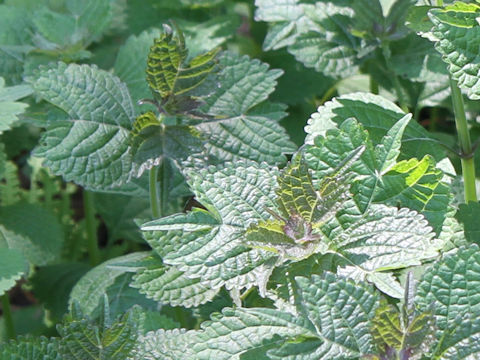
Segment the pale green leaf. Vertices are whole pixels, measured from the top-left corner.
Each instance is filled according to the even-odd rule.
[[[226,117],[233,117],[245,114],[256,105],[267,99],[270,94],[274,91],[276,84],[276,79],[282,75],[283,71],[275,69],[269,69],[268,64],[263,63],[256,59],[252,60],[247,56],[240,57],[231,53],[224,53],[220,59],[219,65],[222,69],[219,74],[217,80],[219,84],[219,88],[210,96],[206,100],[206,105],[202,111],[212,115]]]
[[[174,267],[165,267],[160,259],[155,258],[148,262],[148,267],[140,269],[138,273],[134,276],[131,286],[138,288],[140,292],[144,294],[148,297],[163,304],[168,304],[172,306],[183,306],[187,308],[205,303],[212,300],[214,296],[218,293],[218,289],[212,289],[211,287],[202,285],[200,278],[187,278],[183,272],[179,271]]]
[[[401,141],[403,136],[404,131],[406,127],[411,119],[411,114],[407,114],[392,126],[392,127],[382,139],[381,143],[376,146],[375,150],[377,158],[377,164],[380,164],[379,169],[380,173],[383,175],[395,165],[397,159],[400,154]]]
[[[296,278],[300,300],[300,313],[307,317],[315,327],[317,335],[324,342],[316,352],[318,358],[332,359],[342,356],[355,357],[370,352],[373,346],[372,337],[369,330],[370,321],[378,304],[379,298],[372,288],[364,284],[344,279],[333,274],[326,272],[323,276],[313,275],[309,278],[300,276]]]
[[[325,134],[328,129],[337,128],[347,119],[353,117],[367,130],[373,143],[378,144],[396,122],[406,115],[401,109],[391,102],[377,95],[361,93],[354,93],[339,97],[318,108],[317,112],[311,116],[305,129],[307,133],[306,142],[311,144],[316,136]],[[401,149],[402,159],[406,159],[415,157],[420,158],[428,154],[432,156],[438,161],[445,157],[445,151],[436,141],[432,139],[429,133],[416,122],[410,121],[404,131]]]
[[[229,289],[233,288],[240,289],[257,285],[264,287],[274,261],[274,254],[256,249],[252,249],[245,244],[245,231],[249,225],[270,218],[266,208],[273,208],[274,188],[276,184],[275,177],[276,169],[252,162],[238,162],[224,166],[211,167],[197,171],[193,171],[188,174],[189,184],[197,199],[209,212],[195,210],[191,213],[174,215],[147,223],[143,227],[150,230],[145,232],[146,240],[163,259],[164,263],[174,266],[189,278],[199,278],[204,284],[216,289],[224,285]]]
[[[137,345],[128,360],[169,360],[192,359],[196,359],[195,355],[192,348],[193,344],[192,332],[187,332],[183,329],[164,330],[162,329],[154,332],[150,332],[145,335],[140,335],[137,341]]]
[[[280,344],[287,339],[305,336],[315,337],[315,331],[310,324],[303,319],[290,314],[267,308],[232,309],[226,308],[219,314],[212,315],[212,320],[203,323],[200,331],[195,334],[195,341],[193,348],[197,359],[239,360],[241,354],[250,349],[271,343]]]
[[[465,6],[451,7],[430,10],[429,16],[434,25],[431,31],[436,40],[435,49],[440,52],[444,61],[448,64],[448,69],[452,76],[452,78],[458,82],[458,86],[466,90],[469,97],[474,100],[480,98],[480,69],[478,52],[473,49],[478,46],[480,35],[480,25],[477,20],[480,13],[480,7],[476,4],[465,4]]]
[[[18,120],[18,116],[22,114],[28,106],[26,103],[15,101],[31,94],[32,90],[30,86],[24,85],[20,85],[8,87],[5,87],[5,80],[0,76],[0,134],[4,131],[9,130],[12,126]]]
[[[0,247],[0,296],[2,296],[15,285],[18,280],[26,273],[28,268],[28,264],[21,252],[15,249],[11,249]]]
[[[18,202],[13,205],[0,207],[0,247],[4,247],[19,250],[29,262],[35,265],[45,265],[54,261],[59,258],[64,239],[64,235],[62,227],[57,218],[51,211],[44,208],[37,204],[32,204],[25,202]]]
[[[56,174],[62,174],[67,181],[73,181],[88,188],[103,189],[124,183],[129,178],[132,165],[128,138],[134,116],[132,102],[126,86],[116,77],[94,66],[58,63],[58,65],[41,69],[31,81],[36,94],[62,109],[69,115],[68,119],[52,121],[42,137],[41,145],[36,148],[35,154],[40,157],[45,157],[45,164]]]

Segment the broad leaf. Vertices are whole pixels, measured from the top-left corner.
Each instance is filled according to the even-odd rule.
[[[106,189],[126,182],[129,177],[132,166],[129,143],[128,139],[134,116],[132,102],[126,86],[116,77],[93,66],[60,63],[49,68],[43,68],[30,80],[36,94],[64,110],[69,115],[68,119],[52,121],[42,137],[41,144],[35,151],[36,156],[45,157],[45,164],[56,174],[61,174],[68,181],[73,181],[88,188],[97,189]]]
[[[480,7],[476,4],[466,4],[460,2],[444,9],[433,9],[429,12],[429,16],[434,25],[431,31],[436,40],[435,49],[441,53],[443,59],[448,65],[448,69],[451,74],[453,79],[457,81],[459,87],[466,89],[469,97],[474,100],[480,98],[480,71],[479,58],[478,53],[472,49],[480,43],[480,26],[477,20],[480,11]]]
[[[307,133],[306,142],[311,144],[316,136],[325,134],[328,129],[337,128],[347,119],[353,117],[368,131],[373,144],[379,144],[381,140],[393,126],[396,122],[405,116],[404,112],[394,104],[382,97],[370,94],[360,93],[354,93],[339,97],[318,108],[317,112],[311,116],[305,129]],[[402,155],[399,159],[407,159],[415,157],[420,158],[426,155],[431,155],[438,161],[445,157],[445,151],[436,140],[432,139],[430,134],[416,122],[410,121],[406,127],[403,134],[401,150]]]
[[[59,258],[64,238],[63,230],[56,216],[50,211],[36,204],[32,204],[25,202],[19,202],[13,205],[0,207],[0,247],[5,247],[20,251],[25,258],[31,263],[35,265],[45,265],[57,260]],[[28,226],[24,225],[28,220]]]
[[[275,259],[273,254],[246,246],[244,237],[245,229],[254,222],[264,220],[271,217],[265,208],[273,208],[273,193],[276,182],[272,175],[277,171],[264,164],[260,165],[253,162],[238,162],[224,166],[212,167],[189,173],[189,184],[197,199],[209,211],[195,210],[186,214],[174,215],[147,223],[142,226],[146,239],[152,248],[162,257],[165,264],[172,265],[184,273],[187,278],[199,278],[203,285],[216,289],[224,285],[228,288],[240,289],[257,285],[264,288]]]
[[[456,214],[455,217],[463,226],[466,240],[472,243],[480,244],[480,226],[477,215],[478,215],[480,208],[480,204],[477,202],[470,202],[467,204],[460,204],[460,205]]]
[[[23,85],[19,85],[11,87],[5,87],[5,83],[4,79],[0,77],[0,134],[4,131],[9,130],[15,123],[18,119],[18,115],[22,114],[28,106],[27,104],[15,101],[31,94],[32,90],[29,86]]]
[[[164,125],[164,117],[157,118],[153,112],[149,111],[137,117],[131,135],[133,161],[138,170],[135,176],[140,177],[143,172],[161,164],[164,161],[171,160],[175,162],[185,160],[191,155],[201,152],[203,147],[203,141],[199,132],[193,126],[181,125]]]
[[[378,294],[374,293],[373,289],[361,283],[355,283],[327,272],[322,276],[314,275],[310,278],[302,277],[296,278],[300,300],[300,313],[307,317],[315,327],[317,335],[324,343],[315,351],[317,358],[334,358],[347,355],[352,357],[367,353],[372,349],[372,337],[369,331],[369,325],[375,309],[378,305]]]
[[[447,254],[424,273],[423,278],[419,284],[416,300],[420,307],[424,309],[432,305],[437,328],[436,335],[437,341],[434,354],[443,359],[453,359],[453,353],[464,354],[460,358],[470,359],[469,355],[475,354],[478,356],[480,349],[475,345],[480,331],[477,320],[480,309],[480,300],[478,296],[480,265],[480,253],[477,244],[472,244],[468,248],[462,247],[451,253]]]
[[[218,293],[218,289],[212,289],[211,287],[202,285],[200,278],[187,278],[183,272],[179,271],[174,267],[165,267],[160,259],[154,257],[148,264],[147,268],[142,268],[134,277],[131,286],[138,288],[140,292],[144,294],[148,297],[163,304],[168,304],[172,306],[183,306],[188,308],[193,306],[197,306],[212,300],[214,296]]]
[[[149,256],[149,252],[139,252],[130,254],[120,257],[111,259],[99,265],[88,272],[76,283],[71,292],[69,302],[71,308],[74,304],[84,315],[94,318],[98,316],[102,310],[101,305],[104,295],[108,294],[109,308],[113,317],[124,312],[135,304],[140,304],[146,308],[155,306],[154,302],[145,298],[135,289],[129,286],[132,276],[139,268],[143,267],[145,259]]]
[[[193,344],[193,350],[197,359],[209,359],[228,360],[240,359],[240,355],[250,349],[266,345],[270,343],[277,344],[289,339],[294,339],[298,337],[311,337],[315,336],[314,328],[304,319],[296,317],[290,314],[267,308],[231,309],[226,308],[219,314],[214,314],[211,321],[203,323],[200,331],[195,334],[195,344]]]
[[[155,39],[160,37],[162,33],[158,28],[143,32],[137,36],[133,35],[129,37],[123,46],[119,50],[114,66],[114,72],[127,86],[135,105],[136,113],[140,112],[140,107],[137,103],[139,100],[148,98],[152,96],[145,78],[145,73],[147,65],[146,60],[151,46]]]
[[[284,163],[286,158],[283,154],[295,151],[295,145],[289,140],[285,131],[277,122],[286,115],[282,106],[263,103],[274,90],[277,78],[282,74],[282,70],[269,70],[268,65],[257,60],[250,60],[247,56],[240,57],[227,52],[220,58],[219,65],[221,69],[217,77],[218,86],[214,93],[205,99],[206,104],[201,110],[215,119],[198,124],[197,128],[205,134],[208,140],[206,147],[209,154],[221,160],[251,159],[260,162],[264,161],[271,164]]]
[[[17,250],[0,247],[0,296],[2,296],[15,285],[18,280],[26,273],[28,268],[28,264],[21,252]]]
[[[184,358],[196,359],[192,349],[193,339],[190,332],[187,332],[183,329],[164,330],[162,329],[154,332],[150,332],[145,335],[138,337],[137,345],[128,360],[159,360],[178,360]]]

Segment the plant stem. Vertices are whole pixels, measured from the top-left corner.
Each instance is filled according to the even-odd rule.
[[[150,201],[152,216],[156,219],[161,217],[161,213],[159,205],[158,193],[157,188],[158,173],[158,169],[157,167],[153,167],[150,171],[149,176],[149,183]]]
[[[90,263],[93,267],[100,263],[100,255],[98,245],[97,233],[96,230],[95,211],[93,195],[90,191],[83,190],[83,201],[86,225],[87,237],[87,241]]]
[[[379,93],[379,88],[378,83],[374,80],[372,76],[370,76],[370,82],[369,84],[370,88],[370,92],[373,94],[378,95]]]
[[[8,294],[9,293],[5,293],[5,294],[1,296],[2,309],[4,322],[5,325],[6,335],[8,339],[14,339],[15,337],[15,332],[13,320],[11,310]]]
[[[167,168],[168,164],[167,163],[168,159],[164,159],[160,165],[160,184],[161,188],[160,193],[160,216],[165,216],[166,212],[167,212],[168,194],[168,183],[169,177],[167,173]]]
[[[465,202],[473,201],[477,201],[475,181],[475,175],[474,156],[464,109],[464,104],[462,95],[456,81],[450,78],[450,85],[455,118],[456,127],[462,156],[461,160],[463,177],[464,182]]]

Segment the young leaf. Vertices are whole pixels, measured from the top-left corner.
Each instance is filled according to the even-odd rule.
[[[269,70],[268,65],[257,60],[251,60],[246,56],[240,57],[230,53],[225,53],[219,60],[220,71],[216,79],[219,85],[213,93],[205,99],[206,103],[201,110],[215,119],[203,122],[196,127],[205,134],[208,139],[206,147],[208,153],[220,160],[250,159],[260,162],[264,161],[270,164],[284,163],[286,159],[283,154],[295,151],[295,145],[289,140],[285,131],[277,122],[285,116],[283,106],[270,104],[264,102],[275,88],[277,78],[282,74],[282,70]]]
[[[35,155],[46,158],[45,163],[54,173],[63,175],[64,179],[92,189],[107,189],[126,182],[129,177],[132,166],[128,137],[134,117],[132,102],[126,86],[116,77],[94,66],[59,63],[49,68],[42,68],[30,81],[36,93],[40,96],[68,113],[69,119],[52,121],[42,137],[41,144],[35,150]]]
[[[448,64],[448,69],[451,74],[453,79],[457,81],[459,87],[466,89],[469,97],[474,100],[480,98],[480,69],[478,53],[472,50],[475,45],[480,43],[479,39],[480,33],[480,26],[477,20],[480,11],[480,7],[476,4],[468,4],[459,2],[443,9],[433,9],[429,11],[429,16],[434,25],[431,31],[436,40],[435,49],[440,52],[444,61]]]
[[[175,103],[175,98],[187,93],[199,86],[214,68],[216,64],[214,60],[219,50],[215,49],[203,54],[199,55],[187,62],[188,51],[185,45],[185,41],[182,33],[177,27],[175,35],[169,26],[164,25],[164,35],[155,40],[154,44],[150,49],[147,61],[147,81],[155,99],[168,112],[177,111],[182,109],[170,109],[170,105]]]
[[[2,296],[15,285],[18,280],[25,274],[28,268],[28,264],[21,252],[17,250],[0,247],[0,296]]]

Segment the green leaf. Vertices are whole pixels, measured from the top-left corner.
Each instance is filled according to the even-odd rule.
[[[155,99],[165,105],[174,98],[187,93],[200,85],[214,68],[216,64],[214,60],[219,50],[215,49],[203,54],[197,56],[188,63],[186,62],[188,53],[183,35],[178,28],[175,35],[169,26],[164,25],[164,33],[159,39],[155,39],[154,44],[151,48],[147,61],[147,81]]]
[[[355,264],[340,271],[351,276],[367,276],[371,273],[407,267],[421,264],[421,261],[431,259],[437,256],[440,244],[433,239],[434,234],[423,217],[416,212],[405,208],[399,209],[382,205],[372,205],[364,215],[354,221],[344,230],[335,230],[328,235],[336,244],[337,252],[348,260],[347,264]],[[372,277],[370,281],[375,281],[376,277]],[[395,297],[403,296],[398,293]],[[343,218],[339,218],[340,224]],[[378,288],[382,289],[381,283]]]
[[[480,33],[480,26],[477,20],[480,11],[480,7],[476,4],[467,4],[459,2],[444,9],[434,9],[429,11],[429,16],[434,25],[431,31],[436,40],[435,49],[442,55],[442,59],[448,64],[448,70],[451,74],[453,79],[457,81],[460,88],[466,89],[468,97],[475,100],[480,98],[480,69],[478,53],[472,49],[479,43]]]
[[[356,357],[371,351],[373,343],[369,330],[370,320],[373,316],[374,311],[378,304],[378,295],[368,286],[338,277],[331,273],[326,272],[323,276],[313,275],[309,278],[305,277],[297,277],[298,295],[300,297],[299,312],[308,318],[315,327],[317,335],[324,342],[315,352],[316,358],[336,358],[340,356]]]
[[[86,47],[93,41],[98,40],[102,33],[107,30],[110,25],[113,16],[112,5],[112,1],[105,1],[100,3],[94,0],[81,1],[83,2],[73,1],[66,2],[65,6],[61,10],[46,6],[39,7],[34,13],[32,20],[37,32],[37,42],[40,48],[47,50],[53,50],[62,51],[71,56]]]
[[[476,202],[470,202],[467,204],[460,204],[457,212],[454,217],[462,224],[463,224],[465,237],[467,241],[478,244],[480,244],[480,229],[478,221],[478,216],[480,209],[480,203]]]
[[[416,302],[422,310],[433,304],[433,312],[436,322],[437,330],[435,335],[438,340],[435,347],[434,355],[439,356],[446,355],[441,359],[453,359],[452,354],[457,351],[464,354],[479,354],[478,346],[474,345],[480,330],[476,322],[477,314],[480,314],[480,303],[478,293],[480,266],[480,253],[477,244],[472,244],[468,248],[462,247],[452,252],[445,254],[443,258],[433,264],[433,266],[426,270],[418,287]],[[469,358],[465,356],[460,358]]]
[[[117,320],[111,323],[108,319],[108,305],[104,310],[104,317],[98,322],[94,322],[84,316],[77,306],[73,305],[71,313],[65,317],[64,322],[56,327],[61,337],[60,344],[60,351],[62,354],[62,359],[69,360],[83,359],[88,360],[122,360],[127,359],[136,344],[136,340],[138,336],[137,328],[137,324],[134,318],[135,312],[131,310],[126,313]]]
[[[381,355],[386,356],[393,351],[398,355],[406,353],[413,355],[421,355],[421,351],[426,349],[424,342],[428,342],[427,336],[431,335],[435,329],[431,312],[425,312],[418,314],[413,314],[412,319],[402,319],[399,311],[385,300],[383,300],[375,312],[375,316],[372,320],[372,335]]]
[[[138,343],[132,354],[130,359],[135,360],[139,359],[146,360],[176,360],[186,358],[196,359],[195,355],[192,349],[193,339],[190,332],[186,332],[186,330],[182,329],[164,330],[162,329],[157,331],[148,333],[145,335],[138,336]]]
[[[18,340],[0,344],[0,355],[3,360],[62,360],[63,358],[58,349],[59,345],[57,339],[48,339],[44,337],[23,336],[16,339]]]
[[[155,303],[145,298],[135,289],[129,287],[133,275],[139,268],[144,266],[143,262],[149,256],[149,252],[138,252],[111,259],[97,266],[84,275],[75,285],[70,293],[69,304],[71,308],[74,304],[84,314],[92,318],[96,318],[101,310],[101,303],[105,294],[108,294],[109,306],[112,316],[123,313],[135,304],[140,304],[147,308],[155,306]]]
[[[56,216],[50,211],[36,204],[32,204],[25,202],[19,202],[13,205],[0,207],[0,247],[4,247],[20,251],[25,258],[31,263],[35,265],[45,265],[54,261],[59,258],[64,238],[63,230]]]
[[[27,272],[28,268],[28,264],[21,252],[17,250],[0,247],[0,296],[2,296],[15,285],[18,280]]]
[[[28,106],[27,104],[15,101],[31,94],[33,90],[28,86],[24,85],[20,85],[9,87],[5,87],[5,83],[4,79],[0,77],[0,134],[4,131],[8,130],[19,120],[18,116],[22,114]]]
[[[114,72],[127,86],[134,102],[135,112],[139,114],[140,107],[137,103],[139,100],[149,98],[151,93],[145,78],[146,66],[147,68],[146,60],[148,56],[151,45],[155,39],[160,37],[162,33],[158,28],[142,32],[139,36],[132,35],[128,38],[124,45],[120,48],[114,66]]]
[[[307,133],[306,143],[311,144],[316,136],[325,134],[328,129],[337,128],[347,119],[353,117],[367,130],[373,143],[380,144],[381,140],[393,126],[396,122],[405,116],[404,112],[394,104],[382,97],[370,94],[360,93],[355,93],[338,97],[318,108],[317,112],[311,116],[305,129]],[[437,141],[432,139],[430,134],[416,122],[410,121],[406,127],[403,134],[401,150],[402,155],[400,159],[407,159],[415,157],[420,158],[428,154],[432,156],[438,161],[445,157],[445,150],[439,145]]]
[[[59,63],[49,68],[42,68],[35,77],[30,80],[35,91],[38,95],[65,111],[69,115],[69,119],[52,121],[41,139],[41,144],[35,149],[35,156],[46,157],[45,164],[56,174],[61,174],[66,181],[72,181],[91,189],[106,189],[126,182],[130,175],[132,164],[128,139],[134,116],[132,103],[126,87],[118,78],[94,66]]]
[[[295,151],[295,146],[289,139],[285,131],[277,122],[285,116],[284,107],[276,105],[272,114],[272,105],[264,102],[274,90],[276,85],[276,79],[282,74],[282,70],[269,70],[268,65],[257,60],[251,60],[246,56],[240,57],[231,53],[226,53],[220,58],[219,65],[221,69],[216,80],[219,85],[213,93],[205,99],[206,105],[202,107],[202,111],[215,118],[200,124],[196,127],[204,133],[208,140],[206,147],[209,154],[222,161],[234,161],[238,159],[250,159],[260,162],[264,161],[271,164],[285,163],[284,154]]]
[[[55,320],[61,319],[68,309],[68,301],[71,290],[77,282],[90,268],[87,264],[73,262],[51,265],[42,267],[35,271],[34,275],[30,280],[35,298],[39,300]]]
[[[148,267],[140,269],[138,273],[133,278],[132,287],[138,288],[140,292],[144,294],[148,297],[163,304],[168,304],[172,306],[183,306],[187,308],[205,303],[212,300],[214,296],[218,293],[218,289],[213,289],[202,284],[200,278],[187,278],[183,272],[179,271],[174,267],[165,267],[160,259],[154,258],[148,262]]]
[[[31,48],[31,27],[30,20],[23,11],[12,6],[2,4],[0,7],[0,77],[3,77],[8,85],[12,85],[20,83],[22,79],[23,65],[25,59],[25,55]]]
[[[195,210],[186,214],[177,214],[147,223],[142,226],[147,241],[157,254],[161,256],[165,264],[173,265],[190,279],[200,278],[202,285],[216,289],[224,285],[229,289],[240,289],[257,285],[264,289],[275,258],[273,254],[246,246],[244,234],[250,224],[270,218],[266,208],[273,208],[274,189],[276,185],[275,177],[276,169],[263,164],[243,161],[223,166],[211,167],[188,173],[189,184],[197,199],[209,211]]]
[[[185,160],[190,156],[202,151],[203,147],[203,140],[200,133],[193,126],[177,125],[166,126],[163,122],[163,116],[159,120],[154,113],[150,111],[137,117],[136,121],[133,125],[132,138],[132,145],[133,161],[138,170],[135,176],[140,177],[143,172],[161,164],[164,160],[180,161]]]
[[[234,309],[224,308],[221,314],[214,314],[211,321],[204,322],[201,326],[201,330],[195,334],[195,341],[193,348],[197,359],[216,359],[221,360],[240,359],[240,355],[250,349],[273,343],[281,343],[290,338],[309,336],[316,336],[313,327],[303,319],[290,314],[267,308],[252,308],[246,309],[240,308]]]

